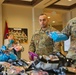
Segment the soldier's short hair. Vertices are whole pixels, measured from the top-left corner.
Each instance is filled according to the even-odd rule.
[[[38,16],[46,15],[47,16],[45,13],[42,13]]]

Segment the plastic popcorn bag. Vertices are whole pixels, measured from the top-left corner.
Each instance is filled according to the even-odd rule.
[[[53,41],[58,42],[67,40],[68,38],[65,34],[54,31],[49,33],[49,37],[53,39]]]

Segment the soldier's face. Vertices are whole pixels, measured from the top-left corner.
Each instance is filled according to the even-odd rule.
[[[46,15],[41,15],[39,18],[39,22],[41,26],[41,28],[46,28],[48,24],[48,19]]]

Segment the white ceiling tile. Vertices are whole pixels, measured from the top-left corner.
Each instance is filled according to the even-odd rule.
[[[57,5],[62,5],[69,6],[76,3],[76,0],[69,1],[67,0],[62,0],[56,3],[54,4]]]

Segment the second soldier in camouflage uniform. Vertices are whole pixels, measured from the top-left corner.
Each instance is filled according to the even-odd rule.
[[[58,48],[59,44],[59,43],[52,42],[54,41],[49,37],[47,33],[57,30],[54,28],[49,26],[48,23],[48,19],[46,15],[45,14],[41,14],[39,17],[39,22],[41,26],[41,29],[35,33],[32,37],[29,48],[30,53],[31,51],[37,53],[39,55],[48,55],[55,51],[58,51],[59,50],[59,46]]]
[[[68,35],[69,36],[71,36],[71,43],[70,48],[66,57],[74,59],[76,59],[76,17],[72,19],[67,23],[67,26],[61,31],[64,33]]]

